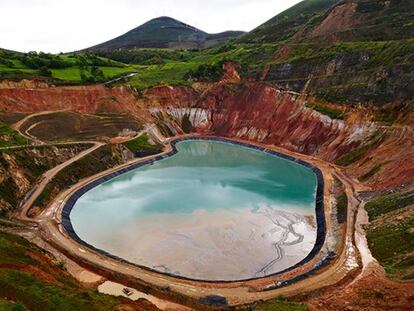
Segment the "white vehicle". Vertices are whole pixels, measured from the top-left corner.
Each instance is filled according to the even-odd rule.
[[[124,294],[129,297],[130,296],[134,293],[133,292],[132,290],[128,288],[125,288],[122,290],[123,294]]]

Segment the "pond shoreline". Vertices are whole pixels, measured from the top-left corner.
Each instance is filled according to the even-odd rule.
[[[219,137],[206,137],[190,136],[192,137],[178,138],[174,139],[170,142],[171,150],[168,152],[137,163],[132,164],[104,175],[84,185],[71,194],[65,203],[61,213],[62,225],[69,236],[78,243],[104,256],[109,257],[117,261],[159,274],[187,281],[207,283],[223,283],[221,284],[231,283],[248,282],[281,275],[296,269],[313,260],[321,250],[326,240],[326,225],[324,201],[324,178],[321,170],[308,162],[292,156],[256,145],[252,144]],[[70,218],[70,214],[78,199],[87,192],[101,184],[121,175],[143,166],[149,165],[172,156],[178,152],[176,145],[184,141],[210,141],[226,143],[237,145],[263,152],[299,164],[312,170],[316,177],[317,183],[315,209],[317,228],[316,240],[313,248],[305,258],[296,264],[279,272],[260,277],[255,277],[237,280],[210,280],[196,279],[159,271],[154,269],[131,262],[93,246],[81,239],[76,233],[72,225]],[[282,287],[298,281],[315,273],[334,259],[335,254],[330,253],[322,259],[316,267],[309,271],[297,276],[280,281],[274,286]]]

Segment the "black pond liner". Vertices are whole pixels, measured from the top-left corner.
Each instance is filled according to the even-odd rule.
[[[66,202],[61,214],[63,227],[73,240],[103,255],[124,263],[146,270],[173,277],[179,279],[198,282],[215,283],[231,283],[251,281],[279,275],[295,269],[312,260],[320,251],[325,243],[326,235],[326,225],[324,205],[324,180],[323,175],[320,169],[307,162],[288,155],[261,147],[246,143],[238,142],[223,138],[211,137],[192,137],[176,139],[171,142],[172,150],[167,153],[139,163],[132,164],[115,172],[110,173],[91,182],[75,191]],[[310,169],[315,173],[317,179],[316,202],[315,208],[317,223],[317,237],[313,248],[306,257],[296,264],[284,270],[261,277],[255,277],[246,279],[234,280],[211,280],[195,279],[178,275],[158,271],[154,269],[131,262],[93,246],[82,240],[76,233],[73,228],[70,218],[70,214],[75,204],[79,198],[87,192],[101,184],[118,176],[146,165],[150,165],[156,162],[174,155],[178,152],[176,145],[184,141],[213,141],[233,144],[264,152],[293,162],[297,163]],[[336,255],[331,251],[327,256],[320,261],[313,269],[305,273],[290,279],[279,282],[267,290],[285,286],[306,278],[314,274],[321,268],[327,265]]]

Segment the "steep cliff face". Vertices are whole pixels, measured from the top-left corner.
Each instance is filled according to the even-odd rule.
[[[397,186],[410,184],[414,179],[414,133],[412,127],[394,127],[383,129],[385,136],[383,140],[376,146],[367,150],[362,157],[350,165],[347,169],[352,176],[364,183],[369,187],[376,190],[386,190],[391,189]]]
[[[270,65],[263,79],[298,92],[312,93],[322,98],[336,102],[346,102],[354,104],[372,102],[378,105],[389,103],[397,100],[412,101],[414,79],[412,75],[413,65],[409,61],[414,55],[409,52],[404,55],[398,55],[401,48],[409,51],[412,47],[406,44],[377,43],[370,47],[362,45],[336,45],[323,51],[313,45],[308,46],[309,50],[314,51],[307,56],[294,57],[299,51],[299,47],[283,46],[285,50],[290,48],[290,53],[285,53],[284,57],[279,57],[274,63]],[[378,64],[385,59],[389,59],[388,63]]]
[[[233,136],[278,145],[297,151],[310,154],[318,154],[344,130],[344,121],[332,120],[325,116],[319,114],[311,109],[304,107],[305,99],[297,95],[263,84],[252,84],[238,87],[234,90],[230,90],[224,85],[220,85],[202,94],[201,106],[210,110],[212,114],[212,129],[217,135]]]
[[[269,43],[275,44],[274,57],[266,61],[266,69],[261,79],[298,92],[306,92],[335,103],[347,103],[351,105],[374,103],[379,106],[396,101],[410,101],[413,110],[414,79],[412,74],[414,54],[412,15],[414,8],[414,2],[410,0],[304,0],[260,26],[240,39],[241,42],[258,44]]]
[[[67,145],[69,146],[53,147],[29,148],[14,151],[0,152],[0,212],[17,208],[19,203],[32,188],[38,179],[43,173],[59,164],[64,162],[73,157],[78,153],[88,147],[87,145]]]
[[[370,121],[373,111],[368,108],[351,108],[343,106],[347,116],[342,120],[334,119],[313,109],[309,104],[314,98],[308,95],[291,92],[263,82],[242,83],[223,80],[219,83],[199,85],[193,87],[156,87],[139,94],[124,87],[110,89],[102,86],[71,88],[14,88],[0,89],[0,107],[7,111],[13,112],[67,109],[88,113],[107,112],[127,112],[143,121],[160,136],[166,137],[193,132],[240,138],[280,146],[293,151],[313,155],[344,166],[353,177],[360,179],[374,190],[388,189],[408,182],[414,178],[414,138],[410,124],[402,125],[388,126]],[[227,76],[236,77],[231,67]]]
[[[220,136],[237,137],[253,141],[280,146],[293,151],[313,155],[329,161],[340,163],[355,179],[359,178],[373,190],[386,190],[411,181],[414,177],[414,139],[411,126],[386,126],[370,121],[370,111],[366,109],[348,109],[345,120],[336,120],[307,107],[306,103],[313,98],[283,90],[265,83],[233,84],[217,83],[199,92],[197,102],[194,101],[194,90],[180,88],[179,93],[186,93],[184,104],[190,104],[192,108],[183,108],[183,102],[177,101],[175,88],[160,88],[152,90],[150,101],[159,108],[152,110],[155,116],[175,129],[180,128],[183,115],[188,114],[193,125],[193,130],[203,133],[207,130],[212,134]],[[159,112],[165,113],[165,117],[159,118]],[[166,98],[176,98],[170,102]],[[166,94],[170,89],[173,94]],[[191,103],[187,99],[191,95]],[[178,129],[174,134],[181,133]]]
[[[198,93],[194,89],[187,87],[183,87],[179,86],[175,87],[167,86],[161,86],[149,89],[144,92],[141,101],[146,107],[172,107],[193,107],[196,103],[198,99]]]
[[[65,87],[44,87],[44,86],[16,88],[17,87],[0,88],[0,108],[7,112],[35,112],[46,111],[71,110],[85,113],[112,112],[127,112],[139,114],[138,108],[133,105],[136,93],[126,87],[110,88],[100,85],[95,86]]]

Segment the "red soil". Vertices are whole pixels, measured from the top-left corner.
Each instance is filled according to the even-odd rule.
[[[135,93],[125,87],[117,88],[108,88],[101,85],[96,86],[68,87],[44,88],[0,88],[0,107],[7,112],[33,112],[67,110],[71,110],[83,113],[114,112],[125,112],[136,113],[140,112],[133,105]]]
[[[344,32],[351,29],[357,25],[359,21],[355,15],[357,4],[351,1],[349,1],[341,5],[335,6],[330,12],[326,18],[315,28],[310,32],[311,37],[318,37],[322,40],[326,42],[326,41],[333,42],[337,40],[337,35],[342,32]]]
[[[312,310],[330,311],[331,310],[365,310],[369,311],[384,310],[414,310],[414,287],[412,282],[405,282],[392,281],[376,275],[370,275],[359,280],[355,283],[343,290],[338,290],[319,296],[315,298],[311,298],[307,301]]]
[[[205,85],[196,90],[189,87],[158,87],[147,90],[140,96],[134,91],[126,87],[110,88],[101,85],[95,86],[46,88],[42,85],[34,88],[0,88],[0,109],[9,112],[35,112],[68,109],[84,113],[113,112],[127,112],[149,123],[154,121],[148,109],[154,107],[164,108],[171,107],[195,107],[207,109],[211,112],[209,130],[216,135],[235,137],[280,146],[290,150],[316,156],[329,161],[333,161],[364,143],[376,132],[384,129],[366,120],[370,111],[355,111],[350,113],[346,121],[333,120],[305,107],[306,97],[290,93],[264,83],[228,83],[223,82]],[[366,173],[376,165],[383,164],[382,169],[365,183],[374,190],[385,190],[412,181],[414,177],[414,137],[412,128],[408,126],[386,127],[387,138],[376,148],[369,151],[358,161],[350,166],[346,171],[356,178]],[[225,64],[226,77],[230,80],[237,80],[235,67]]]

